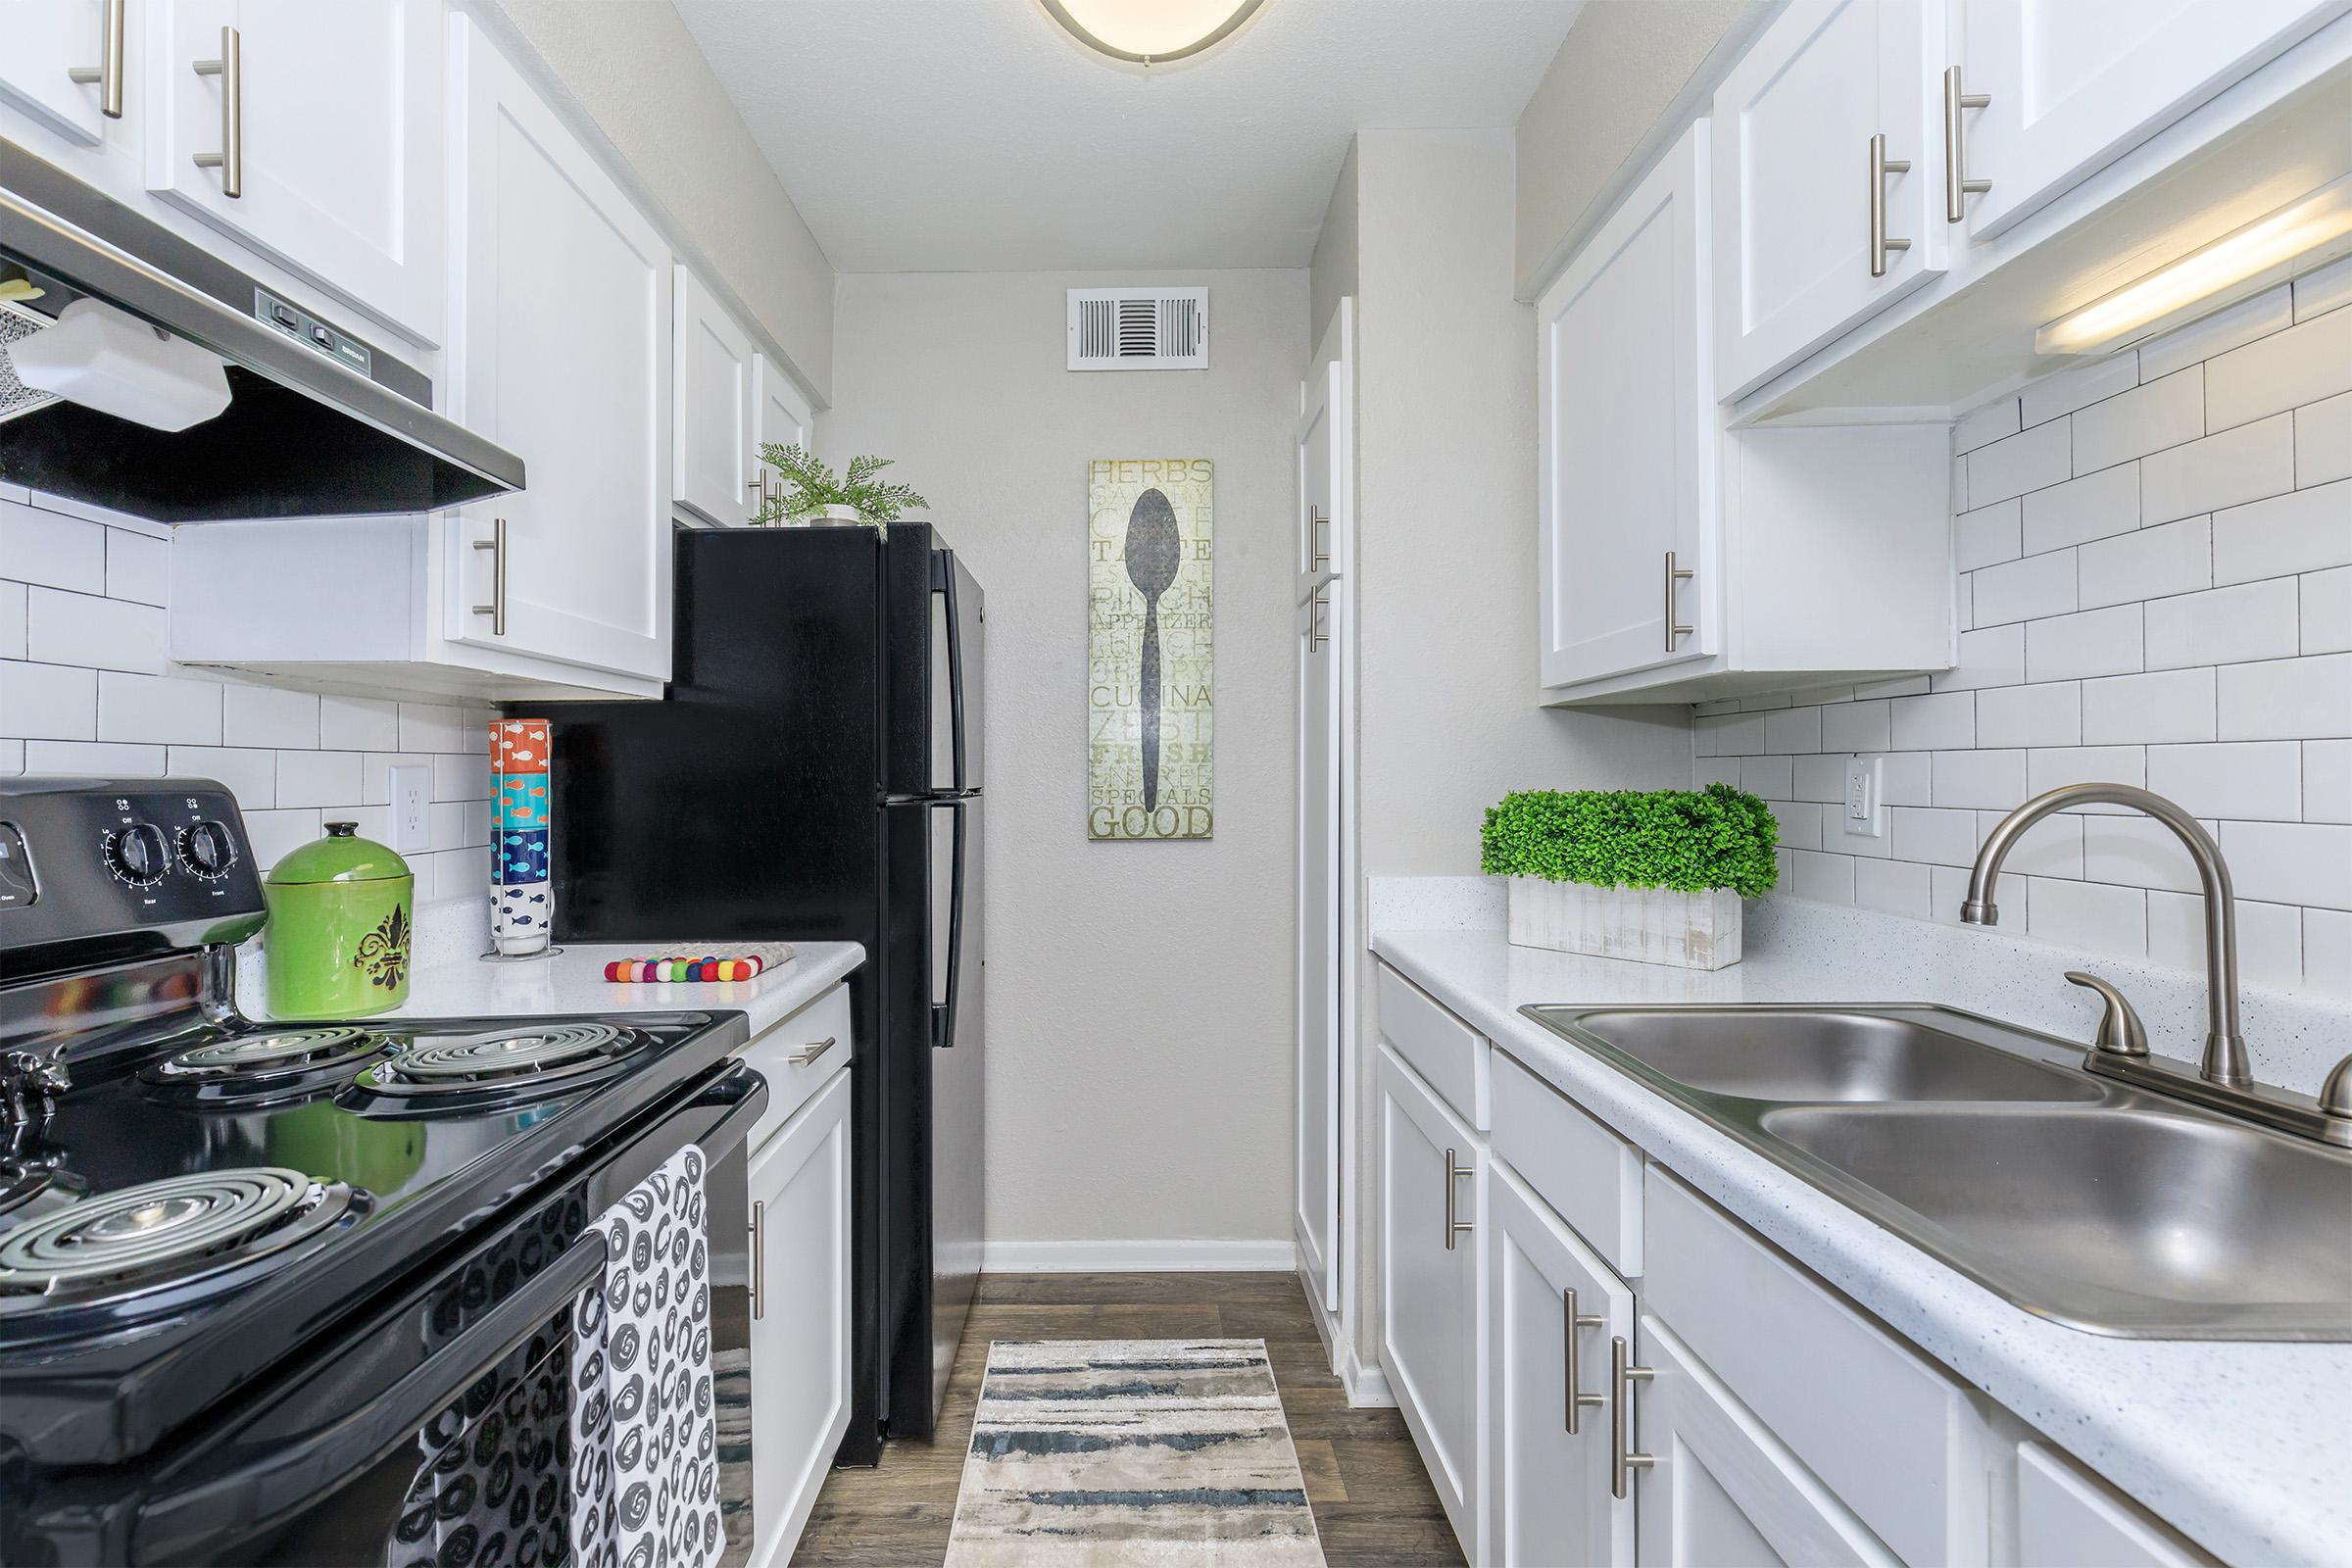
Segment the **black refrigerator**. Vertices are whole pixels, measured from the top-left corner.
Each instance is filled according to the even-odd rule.
[[[983,597],[978,585],[929,523],[900,523],[882,532],[864,526],[685,531],[677,536],[673,677],[663,700],[550,706],[558,790],[550,848],[559,941],[853,940],[869,955],[850,980],[858,1051],[853,1063],[853,1418],[838,1462],[873,1464],[883,1439],[931,1433],[979,1276],[983,1190]]]

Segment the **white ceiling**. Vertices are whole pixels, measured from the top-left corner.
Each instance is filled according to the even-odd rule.
[[[1145,71],[1103,60],[1066,36],[1034,0],[675,0],[677,10],[839,271],[1296,267],[1307,262],[1350,134],[1358,127],[1473,127],[1513,125],[1584,0],[1269,0],[1238,34],[1202,56]]]

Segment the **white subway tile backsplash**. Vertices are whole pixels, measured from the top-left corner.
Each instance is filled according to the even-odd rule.
[[[1882,759],[1882,798],[1887,806],[1926,806],[1932,804],[1932,753],[1923,751],[1905,751],[1886,754]]]
[[[0,724],[12,737],[27,739],[94,740],[97,716],[96,672],[90,669],[17,661],[0,662]]]
[[[2073,472],[2081,475],[2191,441],[2204,434],[2203,368],[2197,365],[2159,378],[2069,416],[2073,439]]]
[[[2307,987],[2336,996],[2352,996],[2352,913],[2307,907],[2303,912],[2304,982]]]
[[[2346,257],[2293,279],[2294,320],[2301,322],[2352,303],[2352,257]]]
[[[1921,919],[1931,917],[1931,890],[1929,868],[1925,864],[1887,859],[1858,859],[1854,866],[1855,904],[1864,908]]]
[[[2083,816],[2064,811],[2039,820],[2016,838],[2003,865],[2023,875],[2080,879],[2083,874]],[[1990,835],[2007,813],[1997,810],[1980,810],[1974,813],[1980,842]]]
[[[2282,284],[2138,346],[2140,379],[2152,380],[2284,328],[2293,322],[2293,308],[2290,285]]]
[[[167,666],[168,614],[163,608],[124,602],[45,587],[32,587],[27,598],[27,658],[52,663],[158,674]]]
[[[29,740],[24,743],[24,771],[35,774],[65,774],[106,778],[155,778],[164,772],[167,750],[164,746],[114,742]]]
[[[2302,980],[2303,909],[2293,906],[2253,902],[2242,898],[2236,901],[2236,937],[2241,980],[2263,986],[2294,986]],[[2148,956],[2157,961],[2202,974],[2205,970],[2205,902],[2199,893],[2148,892]]]
[[[2137,351],[2127,349],[2098,360],[2038,379],[2022,390],[2022,423],[2030,428],[2133,388],[2140,381]]]
[[[2337,311],[2312,318],[2205,362],[2208,427],[2217,431],[2352,390],[2352,313]]]
[[[1853,905],[1855,898],[1855,859],[1848,855],[1792,851],[1791,892],[1796,896],[1824,903]]]
[[[2027,622],[2014,622],[1995,627],[1960,632],[1956,642],[1956,662],[1951,669],[1937,672],[1931,677],[1931,689],[1940,692],[2018,684],[2026,678]]]
[[[360,753],[323,751],[307,752],[290,750],[279,753],[276,791],[277,804],[281,807],[335,807],[361,804],[364,798],[362,787],[362,757]]]
[[[2026,931],[2034,940],[2123,956],[2143,955],[2146,951],[2146,899],[2141,889],[2054,878],[2030,878]],[[2008,903],[2004,887],[1998,902]]]
[[[2243,504],[2291,491],[2295,485],[2292,417],[2283,414],[2152,455],[2140,464],[2141,522],[2155,523]]]
[[[2013,396],[1996,400],[1961,417],[1954,426],[1953,449],[1958,455],[1968,453],[2003,437],[2017,433],[2021,427],[2019,399]]]
[[[1939,807],[1986,808],[2006,810],[2024,802],[2026,773],[2025,751],[2021,750],[1961,750],[1933,752],[1931,803]]]
[[[2030,749],[2028,755],[2028,795],[2034,797],[2057,788],[2080,783],[2114,783],[2145,788],[2145,748],[2132,745]],[[2119,810],[2123,808],[2091,807],[2082,808],[2097,811]]]
[[[1973,590],[1972,626],[1982,627],[2063,614],[2077,611],[2077,552],[2061,550],[1986,567],[1970,574]]]
[[[1747,756],[1739,761],[1739,787],[1768,801],[1792,800],[1792,758],[1782,756]]]
[[[257,869],[265,871],[285,854],[322,836],[321,812],[316,808],[281,809],[244,812],[245,823]]]
[[[98,675],[98,738],[102,740],[214,746],[221,743],[221,688],[217,682],[103,670]]]
[[[2302,742],[2302,763],[2303,820],[2316,822],[2352,823],[2352,740],[2327,740]]]
[[[1956,865],[1972,865],[1981,841],[1974,809],[1909,807],[1888,808],[1888,834],[1893,858],[1898,860]]]
[[[2216,672],[2210,667],[2087,680],[2082,683],[2083,740],[2092,745],[2209,741],[2217,738],[2216,706]]]
[[[1835,705],[1821,709],[1820,750],[1834,753],[1885,751],[1891,748],[1890,703],[1886,700],[1869,700]]]
[[[106,597],[161,607],[168,602],[169,541],[120,528],[107,528],[105,589]]]
[[[409,751],[487,753],[487,714],[477,710],[401,702],[399,706],[399,750]]]
[[[2082,609],[2093,609],[2185,593],[2209,587],[2213,576],[2210,520],[2201,516],[2140,529],[2132,533],[2083,544],[2078,552],[2078,596]]]
[[[2070,475],[2070,449],[2068,424],[2053,422],[1994,442],[1966,456],[1969,506],[1980,508],[2057,483]]]
[[[1771,808],[1779,829],[1777,842],[1783,848],[1820,851],[1823,847],[1824,819],[1825,807],[1817,802],[1773,802]]]
[[[1845,759],[1842,755],[1824,755],[1793,758],[1792,796],[1794,800],[1825,803],[1840,801],[1843,796],[1843,766]]]
[[[0,574],[19,581],[95,595],[105,593],[106,530],[102,525],[30,507],[12,500],[0,499]]]
[[[2139,672],[2143,668],[2144,653],[2142,607],[2127,605],[2032,621],[2025,626],[2025,678],[2037,682]]]
[[[1766,713],[1766,752],[1776,754],[1815,753],[1822,750],[1821,709],[1817,707],[1801,707]]]
[[[2014,559],[2022,555],[2022,500],[2014,497],[1997,504],[1961,513],[1953,519],[1955,564],[1961,572]],[[2136,494],[2134,490],[2132,525],[2136,525]]]
[[[2352,825],[2230,820],[2221,823],[2220,843],[2230,866],[2235,890],[2240,898],[2352,911]]]
[[[2297,820],[2302,816],[2302,742],[2280,741],[2149,747],[2146,754],[2147,787],[2200,817]]]
[[[2281,577],[2151,601],[2144,608],[2146,662],[2152,670],[2290,657],[2298,651],[2298,595],[2296,578]]]
[[[1923,675],[1896,677],[1882,681],[1859,683],[1854,688],[1855,700],[1899,697],[1924,693],[1930,689],[1930,677]]]
[[[355,751],[390,751],[399,749],[398,704],[388,700],[327,695],[320,697],[319,744],[324,749]]]
[[[2295,441],[2295,484],[2304,489],[2328,481],[2352,477],[2352,392],[2299,408],[2293,414]]]
[[[2057,683],[1988,689],[1976,694],[1976,746],[1987,748],[2067,747],[2081,743],[2081,701],[2079,684],[2072,682]]]
[[[0,580],[0,660],[24,660],[26,655],[26,628],[27,586],[22,583]]]
[[[2339,480],[2215,514],[2212,520],[2215,582],[2230,583],[2352,564],[2352,480]]]
[[[2352,655],[2334,654],[2291,660],[2226,665],[2216,670],[2219,710],[2218,739],[2248,739],[2339,738],[2352,736]]]
[[[1905,750],[1929,751],[1971,747],[1975,745],[1975,693],[1969,690],[1891,700],[1889,707],[1892,745]]]
[[[2036,554],[2137,529],[2141,521],[2140,464],[2134,461],[2095,471],[2022,498],[2022,546],[2024,554]]]
[[[490,796],[490,766],[487,755],[472,755],[438,753],[431,758],[431,799],[435,801],[487,800]]]
[[[1693,789],[1704,790],[1717,782],[1733,788],[1740,787],[1741,759],[1735,757],[1693,760]]]
[[[233,746],[256,746],[304,750],[317,748],[319,742],[319,697],[314,693],[263,686],[229,685],[223,689],[224,743]]]
[[[275,787],[277,753],[271,750],[176,745],[169,748],[168,770],[171,774],[213,779],[228,789],[243,811],[268,808],[276,805]]]
[[[1765,748],[1765,729],[1763,713],[1742,712],[1727,716],[1727,720],[1718,733],[1716,755],[1738,756],[1763,752]]]
[[[2193,860],[2170,828],[2143,814],[2080,815],[2082,836],[2083,875],[2091,881],[2184,892],[2197,891],[2201,885]],[[2214,832],[2214,823],[2206,822],[2206,831]]]

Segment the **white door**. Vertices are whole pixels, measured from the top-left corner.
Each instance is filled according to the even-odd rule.
[[[452,641],[662,681],[669,676],[672,563],[669,364],[673,261],[665,243],[611,177],[469,21],[453,22],[453,91],[463,94],[452,156],[461,172],[452,251],[459,259],[452,316],[453,412],[463,422],[524,459],[527,489],[469,507],[450,523],[443,634]],[[497,518],[505,519],[505,551],[471,548],[498,542]]]
[[[763,452],[768,446],[812,448],[812,410],[809,402],[784,366],[763,352],[755,359],[755,395],[754,486],[747,494],[747,501],[756,509],[766,492],[784,484],[775,470],[764,463]]]
[[[1702,120],[1640,182],[1539,300],[1539,677],[1548,687],[1709,656],[1720,648],[1716,561],[1718,439],[1709,374],[1708,122]]]
[[[2197,1568],[2212,1561],[2054,1450],[2031,1441],[2018,1446],[2017,1561],[2023,1568]]]
[[[748,1178],[754,1235],[751,1344],[753,1492],[755,1527],[752,1568],[787,1562],[846,1430],[849,1415],[850,1345],[850,1075],[845,1069],[794,1115],[785,1127],[751,1156]]]
[[[1298,521],[1300,603],[1297,609],[1298,696],[1298,952],[1295,1109],[1297,1165],[1295,1225],[1303,1276],[1326,1315],[1340,1316],[1341,1192],[1345,1138],[1343,1064],[1346,925],[1344,712],[1352,583],[1344,564],[1351,546],[1350,302],[1342,301],[1304,396],[1296,436],[1299,492]]]
[[[1943,270],[1945,243],[1939,169],[1940,135],[1937,75],[1943,64],[1943,0],[1796,0],[1764,30],[1718,89],[1712,108],[1719,398],[1736,398]],[[1885,159],[1911,166],[1872,180],[1873,138],[1882,135]],[[1885,249],[1871,244],[1873,200],[1882,204]]]
[[[757,355],[752,338],[687,266],[676,269],[673,341],[675,503],[714,525],[743,523],[757,508],[753,474]]]
[[[106,97],[110,87],[117,97],[116,118],[127,112],[127,80],[137,65],[134,39],[122,35],[114,60],[109,60],[109,36],[127,34],[125,0],[10,0],[0,8],[0,100],[36,119],[45,128],[79,146],[98,146],[105,140],[109,120]],[[76,74],[97,74],[101,79],[77,82]]]
[[[1782,1568],[1786,1564],[1859,1564],[1896,1568],[1897,1560],[1657,1319],[1643,1314],[1640,1321],[1640,1359],[1652,1376],[1611,1394],[1633,1401],[1627,1417],[1628,1442],[1653,1461],[1630,1474],[1639,1515],[1638,1562],[1644,1568]]]
[[[1479,1545],[1480,1481],[1480,1228],[1485,1187],[1484,1153],[1471,1132],[1385,1041],[1379,1050],[1378,1092],[1381,1359],[1389,1381],[1464,1552],[1474,1562],[1485,1560]]]
[[[153,190],[423,343],[440,343],[444,325],[443,36],[439,4],[423,0],[149,0],[144,72],[146,184]],[[225,61],[223,29],[229,29],[235,66],[198,74],[197,65]]]
[[[1999,232],[2333,18],[2352,9],[2344,0],[1960,0],[1962,91],[1990,100],[1981,110],[1963,110],[1959,152],[1967,176],[1990,181],[1990,189],[1965,198],[1969,233],[1980,238]]]
[[[1568,1561],[1590,1568],[1632,1568],[1635,1550],[1634,1505],[1611,1494],[1610,1343],[1614,1336],[1633,1343],[1635,1310],[1633,1294],[1595,1253],[1508,1171],[1497,1164],[1489,1174],[1488,1402],[1491,1521],[1488,1559],[1506,1568],[1549,1568]]]

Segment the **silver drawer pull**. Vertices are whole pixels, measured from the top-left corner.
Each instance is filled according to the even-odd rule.
[[[1580,1329],[1603,1327],[1606,1320],[1601,1315],[1581,1314],[1578,1310],[1578,1292],[1573,1288],[1564,1288],[1562,1294],[1565,1377],[1565,1432],[1575,1436],[1580,1430],[1580,1411],[1583,1406],[1600,1406],[1607,1401],[1602,1395],[1590,1395],[1580,1392],[1578,1337]]]
[[[1474,1222],[1457,1220],[1456,1178],[1475,1175],[1475,1165],[1465,1166],[1457,1164],[1457,1154],[1454,1149],[1449,1148],[1445,1151],[1446,1184],[1444,1207],[1446,1232],[1445,1245],[1446,1250],[1455,1250],[1457,1234],[1475,1230]]]
[[[752,1204],[750,1231],[752,1255],[750,1289],[752,1317],[757,1321],[763,1316],[764,1299],[763,1289],[764,1260],[763,1234],[763,1200],[754,1200]]]
[[[492,635],[504,638],[507,628],[508,545],[508,523],[505,517],[495,517],[490,540],[474,541],[472,549],[491,554],[492,578],[490,603],[472,606],[473,614],[490,616]]]
[[[1873,278],[1885,276],[1888,269],[1887,259],[1890,254],[1908,252],[1912,242],[1907,238],[1890,237],[1886,234],[1886,180],[1889,174],[1909,173],[1911,161],[1886,158],[1886,139],[1884,133],[1875,133],[1869,141],[1869,272]]]
[[[791,1054],[788,1059],[791,1064],[797,1066],[808,1066],[814,1062],[837,1044],[837,1037],[828,1037]]]
[[[1631,1451],[1632,1431],[1631,1385],[1635,1382],[1653,1379],[1654,1369],[1630,1364],[1627,1341],[1622,1337],[1611,1338],[1613,1398],[1611,1415],[1612,1462],[1612,1495],[1621,1499],[1628,1495],[1631,1470],[1654,1467],[1654,1454]]]
[[[220,194],[231,199],[242,197],[242,92],[241,34],[235,27],[223,25],[220,30],[220,55],[217,59],[194,62],[193,71],[201,76],[219,75],[221,79],[221,150],[218,153],[199,153],[192,156],[195,167],[221,171]]]
[[[68,78],[77,84],[99,86],[100,114],[106,119],[121,120],[123,114],[123,82],[125,0],[105,0],[102,22],[101,64],[96,67],[74,67],[68,70]]]
[[[1989,108],[1989,95],[1966,93],[1962,84],[1962,67],[1955,65],[1947,68],[1943,75],[1946,215],[1948,223],[1960,223],[1967,218],[1966,195],[1987,193],[1991,187],[1989,179],[1969,177],[1966,173],[1963,111]]]

